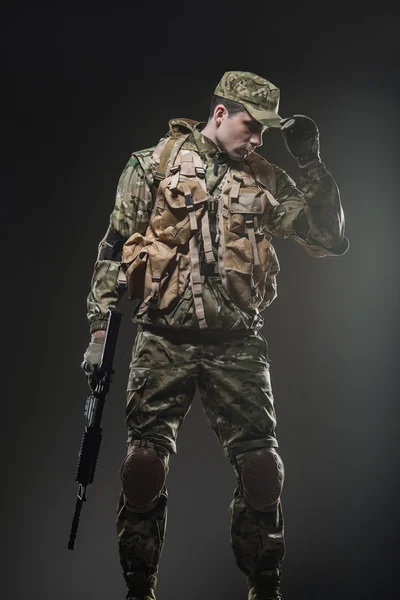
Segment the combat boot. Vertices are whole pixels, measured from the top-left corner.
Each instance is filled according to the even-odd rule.
[[[126,596],[126,600],[156,600],[155,592],[157,581],[157,577],[154,575],[147,576],[149,575],[142,573],[129,573],[129,584],[128,591]]]
[[[248,600],[281,600],[282,596],[280,590],[280,577],[281,573],[279,568],[264,570],[255,573],[251,576],[246,577],[249,591]]]

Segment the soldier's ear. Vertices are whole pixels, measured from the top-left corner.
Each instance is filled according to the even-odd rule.
[[[219,126],[226,114],[228,116],[228,112],[226,108],[223,104],[219,104],[215,107],[214,114],[214,119]]]

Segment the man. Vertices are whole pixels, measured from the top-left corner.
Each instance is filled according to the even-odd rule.
[[[264,320],[259,313],[274,300],[279,263],[271,243],[272,236],[295,239],[313,257],[343,255],[349,246],[344,234],[344,218],[336,183],[320,159],[319,132],[313,120],[301,114],[282,120],[278,114],[279,89],[264,78],[249,72],[226,72],[215,89],[208,121],[202,124],[188,119],[171,119],[169,133],[154,147],[133,153],[121,176],[108,230],[100,244],[88,301],[88,317],[92,339],[83,359],[86,372],[99,363],[107,322],[107,308],[116,305],[126,287],[130,298],[139,300],[133,319],[138,325],[127,389],[128,454],[121,467],[122,490],[118,510],[117,528],[120,558],[130,600],[154,600],[159,561],[165,533],[167,501],[166,480],[170,455],[176,452],[176,437],[198,387],[204,411],[237,475],[237,487],[230,507],[232,548],[239,568],[246,574],[249,600],[280,600],[280,574],[285,552],[282,509],[280,499],[285,470],[277,449],[275,409],[270,381],[267,343],[260,331]],[[302,171],[300,187],[282,170],[253,151],[262,144],[263,133],[271,127],[280,127],[286,144]]]

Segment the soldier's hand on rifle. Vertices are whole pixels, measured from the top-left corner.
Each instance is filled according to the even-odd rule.
[[[105,330],[98,330],[92,334],[90,343],[83,356],[83,361],[81,367],[87,376],[90,384],[91,377],[94,371],[95,366],[100,364],[103,351],[106,332]]]
[[[85,427],[78,458],[78,465],[75,480],[79,483],[74,515],[69,539],[68,548],[73,551],[83,503],[86,499],[86,489],[93,482],[102,436],[101,422],[106,395],[108,394],[113,373],[113,361],[122,313],[115,308],[108,308],[108,321],[106,331],[99,331],[93,332],[90,343],[84,355],[84,360],[81,366],[88,377],[88,382],[92,392],[85,400]]]
[[[285,118],[281,120],[281,131],[286,147],[296,160],[300,168],[308,167],[313,163],[317,164],[320,160],[320,154],[319,131],[315,122],[310,118],[304,115],[296,114],[289,118]]]

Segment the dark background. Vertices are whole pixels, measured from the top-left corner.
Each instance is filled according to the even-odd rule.
[[[83,409],[87,386],[79,365],[89,339],[85,303],[98,244],[107,227],[118,178],[132,151],[153,145],[168,129],[168,120],[175,116],[207,119],[209,98],[225,70],[251,70],[269,79],[281,89],[280,115],[303,113],[313,117],[320,128],[322,157],[340,187],[350,248],[344,257],[315,260],[290,240],[275,242],[281,265],[278,300],[266,311],[264,332],[269,342],[281,454],[287,471],[283,497],[287,548],[282,587],[285,600],[400,599],[398,580],[398,367],[399,297],[398,96],[399,16],[383,4],[361,4],[358,10],[336,5],[286,7],[226,4],[98,5],[77,8],[69,3],[15,3],[1,10],[4,166],[3,191],[3,357],[5,389],[2,416],[2,586],[7,600],[106,599],[125,597],[115,541],[115,510],[119,489],[119,467],[125,454],[124,395],[131,344],[135,333],[128,300],[122,302],[124,317],[115,363],[116,373],[103,418],[104,436],[96,477],[83,511],[75,551],[66,550],[75,501],[75,467],[84,424]],[[179,438],[178,455],[171,460],[169,519],[157,597],[161,600],[246,599],[245,583],[230,550],[228,507],[235,483],[233,473],[195,400]],[[267,135],[260,152],[298,179],[299,172],[277,131]]]

